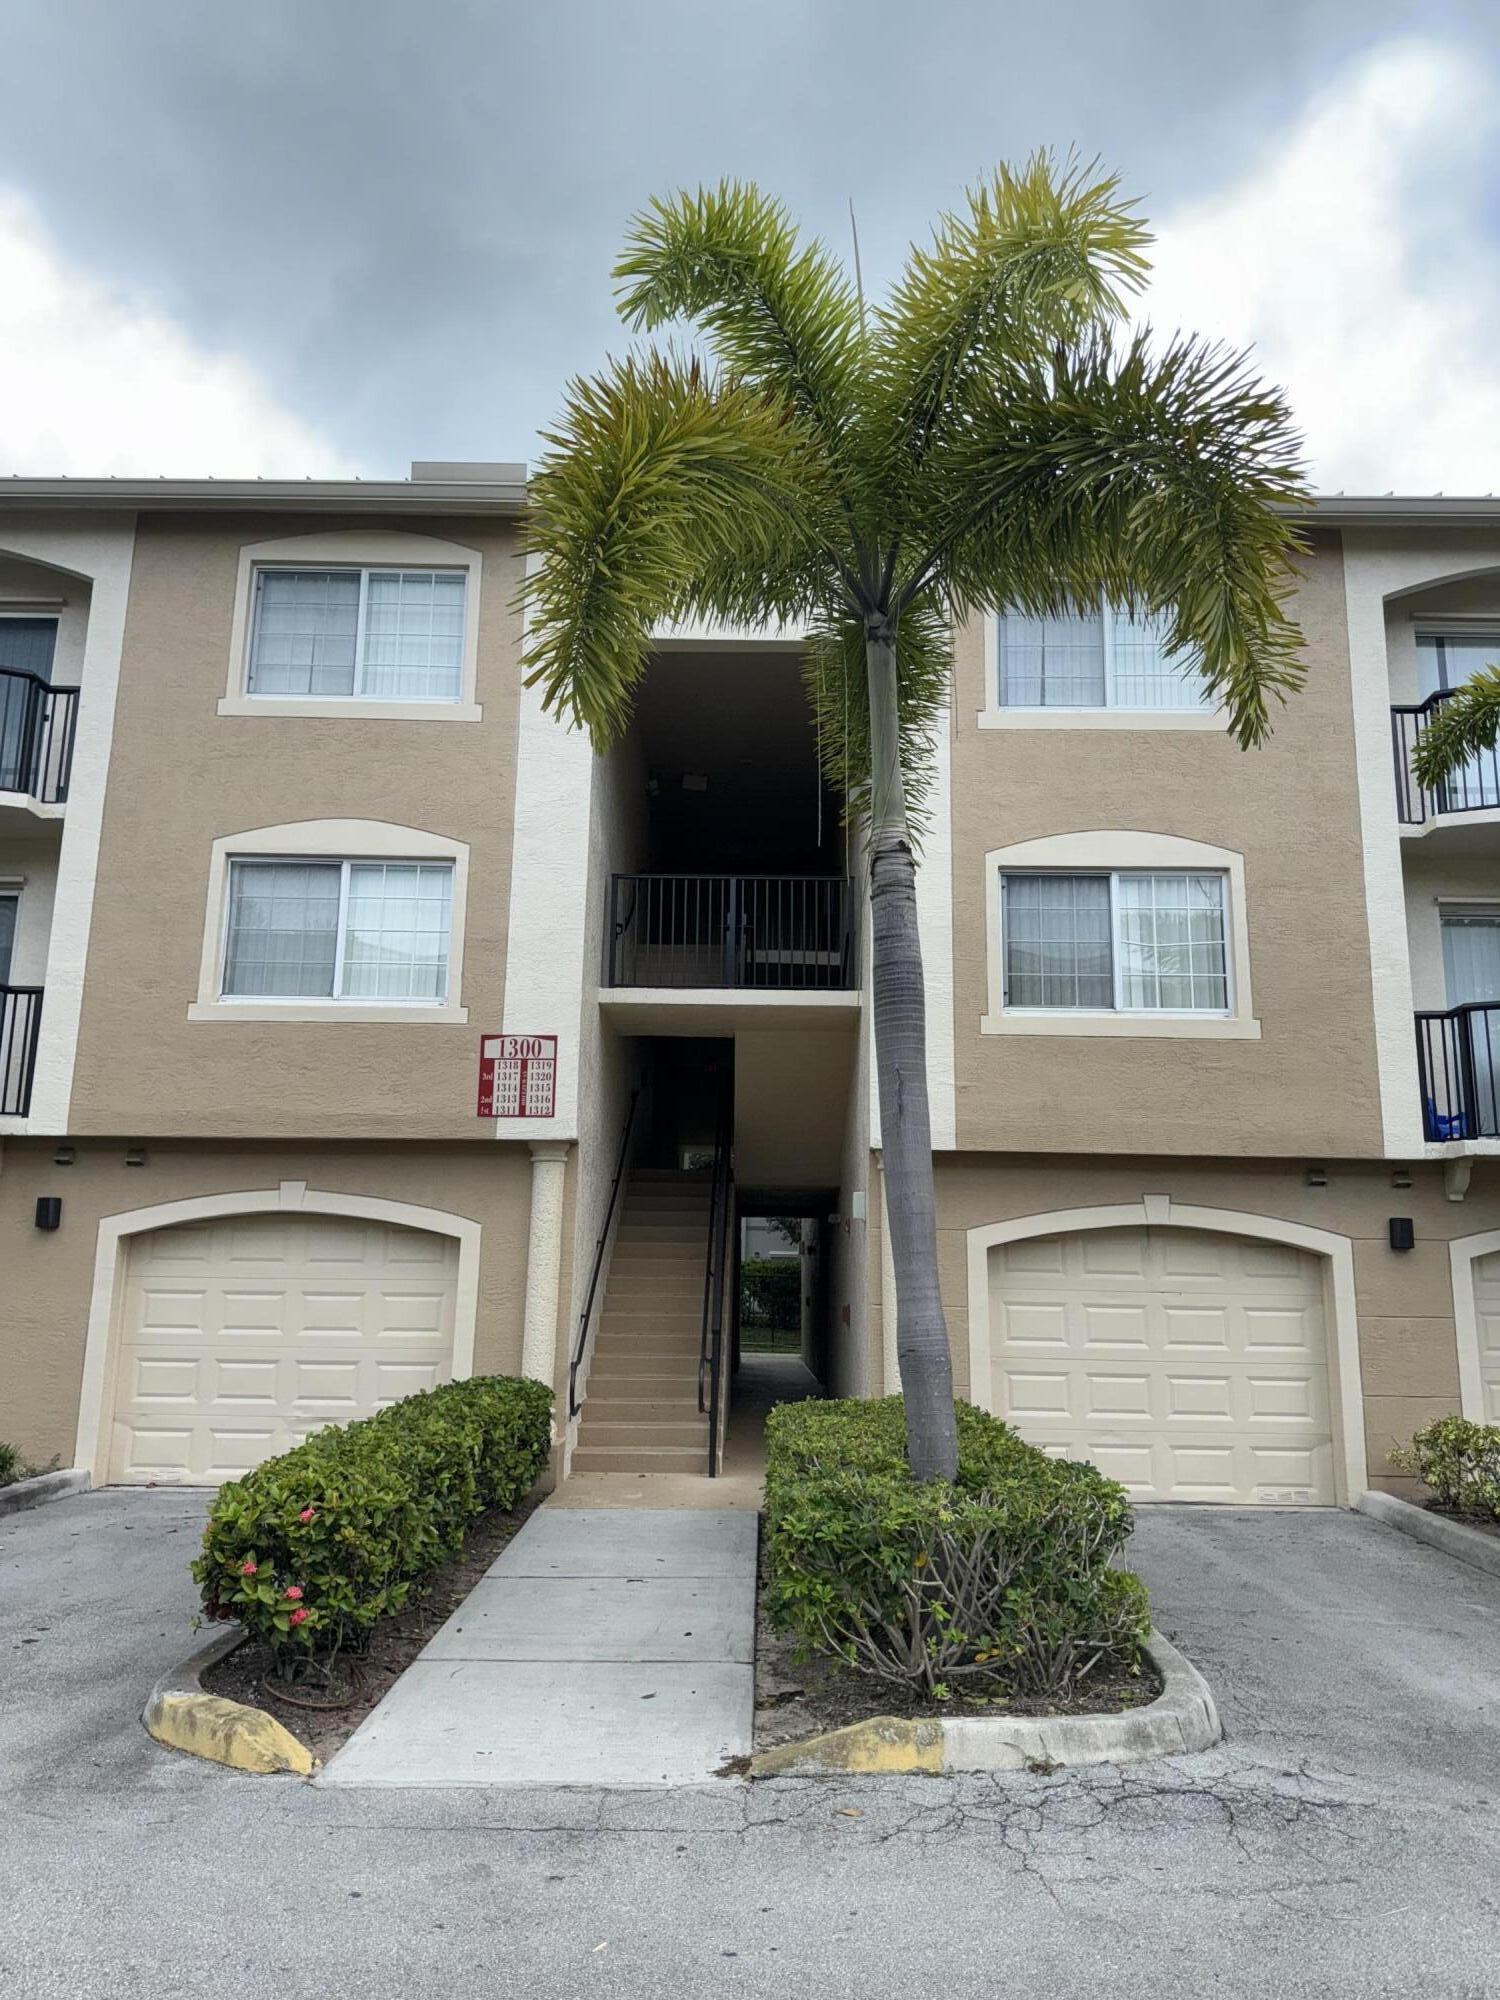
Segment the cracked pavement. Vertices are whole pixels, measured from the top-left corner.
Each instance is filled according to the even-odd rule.
[[[1143,1511],[1133,1549],[1162,1626],[1209,1677],[1229,1735],[1213,1753],[1116,1770],[904,1779],[815,1778],[644,1792],[538,1788],[344,1793],[227,1773],[159,1749],[140,1729],[137,1712],[152,1679],[193,1647],[191,1557],[205,1495],[115,1490],[0,1522],[0,1988],[18,2000],[87,1995],[331,1996],[846,1994],[1081,1995],[1410,1996],[1464,2000],[1500,1992],[1500,1582],[1352,1513],[1168,1508]]]

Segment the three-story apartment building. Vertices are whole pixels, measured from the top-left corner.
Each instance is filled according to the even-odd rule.
[[[795,633],[663,631],[627,739],[600,757],[521,684],[524,467],[422,464],[390,484],[9,480],[0,495],[0,1437],[111,1481],[216,1482],[314,1429],[464,1371],[527,1371],[557,1390],[558,1469],[715,1471],[732,1380],[735,1217],[804,1217],[806,1358],[836,1393],[881,1394],[897,1386],[857,845],[821,782]],[[997,611],[960,632],[920,871],[942,1277],[959,1388],[1052,1450],[1092,1457],[1141,1498],[1342,1503],[1388,1478],[1389,1445],[1441,1410],[1500,1418],[1500,765],[1482,758],[1434,795],[1413,783],[1409,750],[1444,694],[1500,649],[1500,502],[1337,498],[1311,509],[1296,602],[1309,673],[1263,750],[1242,754],[1152,626],[1107,605],[1042,623]]]

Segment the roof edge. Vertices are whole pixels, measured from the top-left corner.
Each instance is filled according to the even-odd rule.
[[[185,480],[117,478],[35,478],[16,476],[0,479],[0,506],[45,509],[127,510],[132,512],[223,508],[238,511],[442,514],[460,513],[518,515],[526,508],[526,482],[455,480]]]

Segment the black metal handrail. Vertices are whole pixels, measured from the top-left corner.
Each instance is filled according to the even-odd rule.
[[[62,803],[67,799],[76,731],[79,688],[55,685],[25,670],[0,667],[0,792],[18,792],[44,803]]]
[[[577,1391],[578,1376],[586,1351],[593,1309],[602,1271],[605,1252],[627,1164],[633,1124],[641,1091],[637,1088],[632,1090],[602,1228],[597,1240],[588,1285],[569,1371],[569,1417],[577,1415],[582,1403]]]
[[[732,1162],[733,1103],[732,1084],[726,1075],[720,1091],[712,1169],[698,1381],[698,1408],[708,1419],[708,1477],[716,1477],[719,1472],[721,1407],[722,1400],[726,1274],[729,1255],[729,1226],[733,1185]]]
[[[856,984],[852,926],[854,904],[848,881],[840,877],[630,874],[610,877],[606,977],[610,987],[848,990]]]
[[[1500,1003],[1475,1002],[1440,1011],[1419,1012],[1416,1016],[1417,1049],[1425,1137],[1432,1142],[1500,1136]]]
[[[37,1055],[43,993],[42,987],[3,985],[0,989],[0,1116],[26,1116],[29,1112]]]
[[[1442,705],[1459,690],[1439,690],[1420,704],[1392,706],[1391,717],[1398,823],[1415,826],[1441,816],[1474,811],[1500,809],[1500,750],[1479,750],[1435,787],[1425,788],[1418,783],[1412,767],[1412,754]]]

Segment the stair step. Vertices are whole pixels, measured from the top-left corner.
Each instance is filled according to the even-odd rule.
[[[638,1423],[698,1421],[702,1416],[697,1405],[696,1389],[693,1384],[679,1385],[676,1393],[640,1397],[635,1392],[639,1385],[639,1378],[633,1378],[625,1385],[612,1389],[598,1389],[592,1377],[587,1388],[583,1422],[590,1412],[597,1412],[608,1421]]]
[[[586,1399],[590,1405],[598,1399],[619,1399],[625,1401],[645,1399],[662,1403],[676,1403],[691,1397],[696,1404],[697,1370],[625,1369],[612,1364],[591,1369],[586,1386]]]
[[[616,1420],[614,1413],[600,1411],[593,1420],[585,1417],[580,1426],[576,1449],[612,1448],[653,1449],[664,1447],[685,1447],[705,1450],[707,1418],[695,1412],[691,1420],[644,1424],[629,1420]]]
[[[706,1442],[700,1446],[668,1446],[652,1449],[620,1447],[575,1447],[570,1463],[571,1472],[668,1473],[707,1474],[707,1449]]]
[[[656,1376],[677,1381],[695,1380],[698,1361],[698,1349],[686,1350],[639,1349],[620,1347],[596,1356],[595,1367],[610,1376]],[[596,1379],[591,1371],[591,1385]]]

